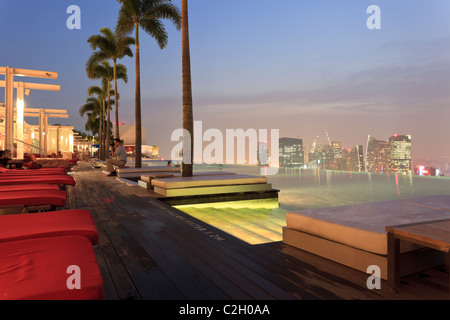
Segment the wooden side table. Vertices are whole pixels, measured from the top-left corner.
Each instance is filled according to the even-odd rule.
[[[440,220],[417,223],[394,226],[390,226],[385,228],[388,233],[388,282],[392,289],[396,290],[400,281],[399,259],[400,251],[400,240],[402,240],[417,244],[422,246],[441,251],[445,253],[445,262],[447,271],[450,258],[450,219],[443,219],[445,220]],[[449,282],[449,293],[450,291],[450,280]]]

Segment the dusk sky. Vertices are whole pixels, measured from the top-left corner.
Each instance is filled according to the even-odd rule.
[[[450,0],[278,0],[189,0],[194,119],[202,122],[205,129],[280,129],[280,137],[302,138],[307,149],[318,135],[320,143],[326,143],[326,131],[332,140],[340,141],[348,149],[357,144],[365,145],[369,134],[380,140],[386,140],[393,134],[411,134],[413,139],[413,159],[450,156]],[[84,66],[92,51],[86,40],[104,27],[115,28],[120,4],[114,0],[79,1],[53,0],[0,0],[0,66],[59,72],[59,80],[42,82],[61,85],[61,92],[33,92],[26,100],[26,107],[67,109],[70,116],[67,120],[51,119],[83,131],[86,120],[79,116],[79,110],[87,98],[87,88],[100,82],[87,79]],[[169,45],[161,51],[153,39],[141,31],[141,72],[143,125],[147,128],[147,144],[161,146],[161,156],[168,157],[175,143],[170,141],[172,131],[181,127],[182,111],[181,50],[181,33],[168,23]],[[134,58],[125,58],[120,62],[128,67],[129,84],[119,82],[120,100],[120,122],[134,125]],[[81,9],[81,30],[68,30],[66,8],[77,4]],[[381,7],[381,30],[369,30],[365,24],[370,15],[366,11],[371,4]],[[4,101],[4,90],[0,89],[0,101]],[[174,0],[175,4],[181,8],[181,0]]]

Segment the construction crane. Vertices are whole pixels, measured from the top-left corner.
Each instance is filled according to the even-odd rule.
[[[326,134],[330,147],[331,145],[331,141],[329,137],[329,136],[327,131]]]
[[[314,153],[314,151],[316,150],[317,142],[317,141],[319,137],[318,135],[312,144],[310,148],[310,153]]]

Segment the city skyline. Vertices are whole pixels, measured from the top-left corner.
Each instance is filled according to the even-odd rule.
[[[303,144],[303,140],[298,138],[283,137],[279,139],[279,161],[280,167],[306,168],[311,169],[341,170],[361,172],[367,172],[413,174],[416,167],[420,166],[425,167],[425,163],[414,163],[411,152],[413,139],[411,135],[394,135],[385,140],[379,140],[369,135],[366,145],[357,145],[350,148],[342,146],[341,141],[331,141],[328,136],[328,142],[323,144],[316,141],[307,149]],[[440,167],[438,172],[444,171]]]
[[[204,122],[205,128],[230,129],[280,129],[280,137],[301,137],[306,145],[310,145],[319,134],[322,143],[326,142],[326,131],[333,141],[345,141],[346,146],[365,145],[368,135],[384,138],[398,134],[411,134],[414,138],[413,154],[415,158],[437,158],[450,155],[449,129],[447,122],[449,112],[450,92],[447,88],[450,78],[450,58],[447,53],[450,46],[450,3],[441,1],[362,1],[355,3],[340,1],[303,2],[294,0],[253,2],[231,0],[227,1],[202,2],[190,1],[190,22],[194,107],[194,119]],[[0,52],[0,65],[58,72],[62,91],[57,93],[33,92],[26,100],[26,106],[67,109],[70,118],[61,122],[84,132],[85,120],[77,113],[87,97],[87,88],[98,83],[87,78],[84,66],[92,51],[86,41],[103,27],[114,29],[120,4],[116,1],[61,1],[1,0],[0,25],[3,31],[4,46]],[[147,129],[147,144],[160,146],[162,157],[168,158],[175,143],[170,141],[172,131],[181,127],[181,34],[168,24],[169,46],[161,52],[149,36],[142,35],[142,53],[143,124]],[[118,82],[121,96],[120,123],[134,124],[134,60],[129,58],[119,61],[128,67],[129,84]],[[367,7],[377,4],[381,9],[381,30],[369,30],[366,25]],[[66,9],[73,3],[81,8],[81,30],[68,30]],[[4,101],[4,92],[0,89],[0,101]],[[179,8],[181,1],[173,1]]]

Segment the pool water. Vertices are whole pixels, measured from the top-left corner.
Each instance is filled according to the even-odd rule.
[[[272,184],[273,188],[280,190],[279,197],[279,203],[268,200],[259,200],[219,203],[190,206],[178,206],[177,208],[194,217],[218,228],[238,238],[251,244],[260,244],[282,240],[282,229],[286,223],[285,216],[286,212],[291,211],[365,203],[439,195],[450,195],[450,178],[444,177],[435,177],[407,176],[392,174],[360,173],[340,171],[295,169],[280,168],[278,175],[268,176],[268,182]],[[219,167],[195,166],[195,172],[215,171],[232,172],[240,174],[260,175],[260,168],[247,166],[227,166]]]

